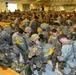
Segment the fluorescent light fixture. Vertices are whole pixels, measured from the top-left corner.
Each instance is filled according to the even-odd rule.
[[[30,4],[30,6],[33,6],[33,4]]]
[[[64,9],[64,7],[61,7],[62,12]]]

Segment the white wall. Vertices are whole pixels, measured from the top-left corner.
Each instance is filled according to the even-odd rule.
[[[70,6],[72,7],[66,6],[67,7],[62,6],[58,6],[50,7],[50,8],[46,6],[45,7],[45,11],[48,11],[49,9],[53,9],[51,10],[56,9],[54,10],[59,11],[64,7],[65,10],[67,11],[71,10],[72,11],[76,11],[76,6]],[[2,10],[2,12],[6,10],[8,13],[8,10],[6,6],[6,3],[4,2],[0,2],[0,13]],[[11,3],[17,3],[17,6],[20,11],[23,11],[23,4],[20,2],[8,2]],[[30,9],[34,9],[38,8],[38,5],[35,5],[30,8]],[[76,0],[72,0],[75,1],[72,3],[76,3]]]

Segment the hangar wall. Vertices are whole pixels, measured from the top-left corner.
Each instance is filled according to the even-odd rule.
[[[76,11],[76,5],[69,6],[71,5],[69,4],[62,4],[64,5],[59,4],[61,5],[55,4],[51,5],[47,5],[49,6],[45,5],[44,6],[44,10],[46,11],[50,10],[59,11],[63,11],[64,10],[68,12],[71,11]],[[6,6],[6,2],[0,2],[0,13],[2,10],[2,12],[6,10],[8,13],[8,10]],[[13,3],[17,3],[18,9],[20,9],[22,12],[24,10],[23,5],[21,2],[10,2]],[[33,4],[33,6],[30,6],[30,10],[33,9],[38,9],[38,5],[37,4]],[[76,4],[76,0],[73,0],[74,1],[70,3],[72,4]],[[55,0],[53,0],[53,1],[54,1]],[[25,8],[26,10],[26,7]]]

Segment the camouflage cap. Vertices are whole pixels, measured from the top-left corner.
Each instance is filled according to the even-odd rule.
[[[49,24],[45,23],[42,23],[41,26],[41,28],[45,30],[49,28]]]
[[[32,31],[31,27],[26,27],[25,30],[25,32],[31,32]]]
[[[34,41],[40,38],[38,34],[34,34],[31,36],[31,40]]]

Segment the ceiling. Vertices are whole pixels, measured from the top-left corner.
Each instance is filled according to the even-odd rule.
[[[23,3],[28,4],[42,4],[46,5],[59,4],[72,4],[72,3],[76,4],[76,0],[0,0],[0,1],[13,2],[11,1],[16,2],[14,1]]]
[[[24,3],[28,3],[39,4],[50,5],[55,4],[55,5],[59,4],[63,5],[61,4],[76,4],[76,0],[20,0],[24,2]]]

